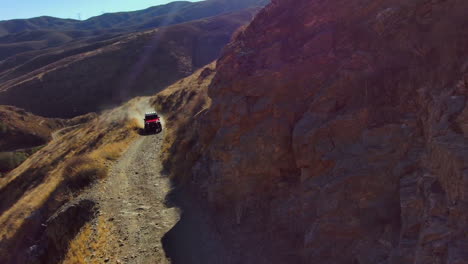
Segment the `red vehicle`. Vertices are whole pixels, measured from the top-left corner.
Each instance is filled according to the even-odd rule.
[[[160,118],[156,112],[145,113],[144,124],[144,129],[145,133],[160,133],[162,130],[162,126],[160,120]]]

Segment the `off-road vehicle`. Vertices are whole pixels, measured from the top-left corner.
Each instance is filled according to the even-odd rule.
[[[162,126],[160,120],[160,118],[156,112],[150,112],[145,114],[144,123],[144,132],[147,133],[160,133],[162,130]]]

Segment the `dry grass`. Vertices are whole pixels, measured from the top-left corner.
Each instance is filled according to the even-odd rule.
[[[101,163],[96,160],[91,158],[87,156],[79,156],[70,160],[63,171],[64,185],[71,190],[75,192],[81,190],[85,188],[96,181],[105,178],[107,175],[107,170],[105,166]]]
[[[63,263],[70,264],[84,264],[88,263],[88,259],[90,256],[82,253],[88,252],[89,242],[90,244],[89,238],[93,235],[92,225],[89,223],[83,227],[81,231],[78,235],[70,244],[67,254]]]
[[[62,127],[64,123],[62,120],[49,118],[40,117],[27,112],[22,109],[9,106],[0,106],[0,151],[12,151],[16,149],[24,149],[46,144],[54,131]]]
[[[68,132],[53,140],[43,148],[27,159],[23,164],[0,179],[0,193],[6,188],[11,189],[14,183],[26,178],[27,173],[35,168],[49,168],[44,171],[44,178],[31,182],[27,181],[19,185],[22,195],[16,198],[0,215],[0,225],[9,228],[0,228],[0,237],[3,243],[0,249],[0,262],[9,263],[10,252],[14,251],[20,241],[25,241],[27,233],[21,231],[29,226],[28,218],[40,209],[42,218],[33,218],[42,223],[56,211],[58,207],[76,194],[91,183],[106,176],[106,168],[109,162],[118,158],[138,135],[137,131],[138,123],[132,115],[128,115],[128,109],[134,108],[133,104],[139,104],[137,100],[126,105],[103,114],[99,118],[94,119],[78,128]]]
[[[164,142],[162,148],[162,161],[165,171],[169,172],[171,177],[177,177],[177,180],[183,182],[188,179],[183,178],[184,175],[191,175],[185,171],[191,167],[193,162],[198,158],[197,153],[191,151],[196,135],[194,127],[195,122],[205,111],[211,107],[211,100],[208,95],[208,88],[215,74],[216,63],[212,63],[188,77],[169,87],[160,93],[154,98],[153,103],[158,111],[164,114],[166,121],[166,130]]]
[[[90,156],[93,159],[99,162],[104,163],[107,161],[114,161],[118,160],[128,147],[131,143],[136,138],[138,129],[140,128],[140,124],[136,118],[132,118],[126,122],[124,126],[118,131],[114,132],[115,137],[116,141],[107,143],[102,145],[91,153]]]
[[[191,137],[191,130],[183,129],[194,119],[194,115],[209,107],[210,103],[207,93],[207,88],[214,74],[200,78],[201,71],[170,87],[162,93],[154,98],[150,105],[149,98],[137,98],[123,106],[107,112],[83,125],[60,135],[0,180],[0,192],[19,179],[23,179],[25,174],[32,168],[49,168],[41,181],[34,184],[28,183],[20,185],[22,194],[0,216],[0,226],[9,226],[0,230],[0,237],[5,242],[0,249],[0,260],[15,248],[19,241],[25,241],[27,233],[21,232],[28,224],[27,220],[40,209],[42,219],[38,218],[37,221],[46,221],[58,208],[62,204],[71,198],[69,190],[77,193],[90,184],[106,176],[106,168],[123,153],[133,140],[137,138],[142,116],[153,105],[159,105],[167,115],[165,148],[167,152],[166,163],[173,163],[191,153],[175,153],[174,142],[185,136]],[[84,256],[90,255],[85,246],[86,237],[92,235],[85,228],[81,234],[70,243],[70,258],[64,263],[87,263]],[[183,141],[177,150],[188,149],[189,142]],[[214,64],[209,67],[214,68]]]
[[[27,159],[28,156],[23,152],[0,152],[0,172],[7,172],[15,168]]]
[[[106,177],[108,172],[107,170],[106,163],[110,161],[116,161],[128,147],[135,137],[138,124],[136,120],[132,118],[124,123],[121,128],[114,131],[111,130],[106,133],[101,133],[99,137],[103,135],[101,144],[89,154],[77,156],[68,161],[63,171],[64,185],[65,186],[75,192],[83,189],[95,182]],[[106,136],[112,137],[113,141],[106,140]]]
[[[0,121],[0,135],[5,134],[7,133],[9,129],[7,125]]]
[[[100,215],[96,220],[96,224],[97,228],[93,228],[93,224],[89,223],[84,226],[80,232],[71,243],[63,264],[78,264],[101,263],[104,261],[98,257],[105,255],[109,241],[113,239],[109,226],[107,226],[108,222]]]
[[[110,161],[114,161],[120,158],[120,157],[124,151],[128,146],[128,142],[124,141],[122,142],[114,143],[107,145],[106,145],[99,149],[99,151],[97,155],[105,159]]]

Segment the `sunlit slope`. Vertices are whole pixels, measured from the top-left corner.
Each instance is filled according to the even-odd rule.
[[[63,223],[63,219],[56,219],[52,217],[59,207],[70,201],[90,184],[106,177],[109,163],[118,158],[137,135],[137,130],[141,125],[140,118],[145,112],[151,109],[147,98],[137,98],[120,107],[104,113],[85,123],[71,128],[58,136],[28,159],[16,169],[0,178],[0,238],[0,263],[37,263],[32,261],[40,257],[42,261],[60,258],[68,248],[68,244],[62,242],[72,238],[70,232],[65,232],[59,237],[55,236],[56,228],[63,228],[69,230],[79,230],[81,224],[77,218],[69,223]],[[40,247],[42,253],[27,251],[32,246]],[[93,208],[92,202],[83,202],[91,206],[85,210]]]
[[[12,172],[0,178],[0,227],[0,238],[0,263],[35,263],[40,260],[45,262],[82,254],[88,254],[89,250],[80,243],[89,239],[89,227],[83,219],[89,220],[94,217],[97,206],[94,201],[79,197],[91,183],[100,184],[101,179],[107,177],[108,171],[114,162],[138,136],[138,129],[142,127],[142,118],[145,112],[152,111],[156,108],[159,113],[163,113],[166,139],[162,152],[167,153],[166,158],[174,154],[173,140],[187,133],[187,141],[179,143],[187,147],[196,131],[185,128],[194,117],[194,113],[200,115],[211,105],[207,93],[207,88],[214,75],[214,62],[170,86],[158,94],[151,97],[138,97],[121,106],[105,112],[81,124],[66,128],[63,133],[59,133],[45,146]],[[100,244],[92,247],[106,247],[105,237],[91,239]],[[104,234],[106,230],[99,230],[99,234]],[[67,254],[70,245],[72,252]],[[84,231],[78,235],[79,230]],[[166,164],[166,169],[171,166]]]

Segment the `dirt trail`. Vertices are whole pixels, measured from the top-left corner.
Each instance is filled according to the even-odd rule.
[[[101,249],[89,259],[89,263],[171,264],[241,263],[223,242],[209,216],[195,201],[186,196],[185,192],[177,189],[171,189],[170,179],[161,175],[160,151],[164,136],[164,132],[158,135],[143,136],[136,140],[122,156],[112,167],[109,175],[104,182],[91,189],[88,195],[97,202],[99,209],[99,219],[105,223],[94,224],[94,229],[98,229],[101,224],[110,229],[110,236],[106,236],[105,247]],[[168,203],[176,207],[168,208]],[[101,236],[98,231],[97,236]]]
[[[109,177],[93,191],[100,208],[100,216],[111,224],[112,241],[107,241],[108,247],[106,254],[108,263],[132,263],[141,264],[168,263],[160,239],[179,221],[179,214],[177,209],[166,207],[164,203],[166,195],[170,190],[170,179],[160,176],[161,166],[159,158],[163,134],[141,137],[130,147],[111,169]]]

